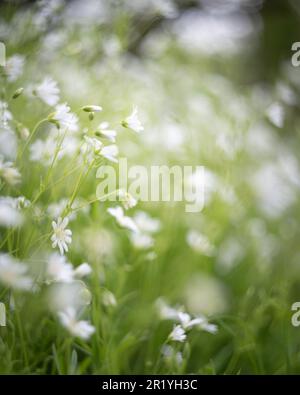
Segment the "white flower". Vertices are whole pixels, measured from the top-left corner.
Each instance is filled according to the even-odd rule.
[[[107,290],[104,290],[102,294],[102,302],[104,306],[115,306],[117,305],[117,301],[114,295],[111,291]]]
[[[59,318],[61,323],[71,334],[72,335],[76,337],[79,337],[85,340],[89,339],[91,335],[95,332],[95,328],[87,321],[82,321],[84,320],[78,321],[78,320],[76,316],[76,312],[75,308],[71,307],[69,307],[65,309],[66,310],[58,313]]]
[[[179,323],[185,332],[186,331],[194,327],[198,327],[197,328],[208,332],[214,334],[216,333],[218,329],[216,325],[209,323],[206,317],[202,315],[196,317],[192,317],[187,313],[183,311],[173,308],[166,304],[163,299],[158,299],[156,303],[161,319],[172,320]]]
[[[214,247],[210,242],[206,236],[202,234],[195,230],[191,230],[187,233],[186,240],[187,242],[190,247],[194,250],[199,253],[201,253],[207,256],[212,256],[214,253],[215,248]]]
[[[25,264],[18,261],[9,255],[7,254],[0,254],[0,281],[6,286],[16,289],[24,290],[28,290],[32,287],[33,283],[32,279],[26,275],[28,269]]]
[[[132,243],[135,248],[140,249],[147,249],[153,247],[154,243],[154,242],[153,238],[149,235],[141,233],[133,233],[130,238]]]
[[[151,218],[147,213],[142,211],[139,211],[135,214],[134,219],[137,225],[142,232],[149,233],[154,233],[160,230],[161,225],[159,220],[155,218]]]
[[[45,102],[47,104],[50,106],[53,106],[57,104],[59,100],[59,94],[60,92],[56,81],[49,77],[46,77],[34,90],[35,95]]]
[[[116,141],[116,137],[117,133],[115,130],[112,130],[108,129],[109,125],[107,122],[102,122],[99,126],[96,132],[96,134],[100,137],[104,138],[108,140],[113,143]]]
[[[125,209],[127,210],[136,206],[137,202],[137,200],[130,194],[126,191],[121,189],[119,190],[118,191],[118,195]]]
[[[20,226],[23,220],[23,217],[12,200],[11,199],[13,198],[9,198],[1,197],[0,200],[0,226],[11,227]]]
[[[85,262],[80,265],[74,270],[74,274],[77,278],[81,278],[89,275],[92,271],[91,266],[87,263]]]
[[[71,263],[67,262],[65,257],[56,253],[52,253],[54,254],[51,254],[48,260],[47,271],[47,277],[50,281],[59,282],[72,282],[74,276],[73,267]]]
[[[18,140],[16,134],[5,122],[1,121],[2,114],[1,109],[1,101],[0,103],[0,156],[2,155],[4,157],[8,160],[12,160],[13,161],[16,159],[18,147]],[[21,129],[23,128],[19,129],[21,135]]]
[[[169,336],[169,339],[173,341],[184,342],[186,339],[186,334],[184,330],[180,325],[175,325],[173,329]]]
[[[4,162],[3,158],[0,154],[0,175],[8,184],[13,186],[19,183],[20,181],[21,175],[19,171],[14,167],[13,166],[12,162]]]
[[[49,116],[49,121],[53,120],[59,123],[61,129],[66,129],[69,131],[74,131],[74,132],[78,130],[78,120],[77,116],[70,111],[70,107],[65,103],[63,104],[58,104],[55,108],[55,109],[54,113]]]
[[[118,147],[115,145],[110,145],[102,148],[100,152],[100,155],[109,160],[116,163],[118,162],[118,159],[115,157],[117,156],[119,151],[118,152]]]
[[[84,153],[88,153],[92,152],[94,154],[99,154],[103,145],[101,141],[96,138],[87,136],[84,136],[85,143],[84,144],[82,150]]]
[[[122,122],[122,126],[131,129],[137,133],[139,133],[144,130],[144,128],[138,118],[138,110],[135,106],[131,114]]]
[[[64,253],[64,251],[68,252],[68,248],[67,244],[70,244],[72,241],[72,233],[70,229],[65,229],[68,224],[68,219],[66,216],[63,220],[60,216],[57,221],[57,222],[53,221],[52,224],[53,230],[54,232],[51,238],[52,243],[52,247],[54,248],[58,245],[61,255],[65,254]]]
[[[209,324],[205,316],[201,316],[194,318],[193,318],[187,313],[182,312],[178,312],[178,318],[183,328],[186,330],[190,329],[194,327],[198,327],[198,328],[206,331],[213,334],[217,332],[218,329],[216,325],[212,324]]]
[[[9,81],[12,82],[16,81],[21,75],[23,71],[24,63],[24,58],[22,55],[16,54],[7,59],[7,61],[5,67],[5,72]]]
[[[109,208],[107,209],[108,213],[114,217],[119,225],[122,227],[126,228],[134,232],[139,232],[139,230],[133,219],[132,219],[129,217],[124,215],[124,211],[123,211],[122,207],[118,206],[114,208]]]
[[[47,166],[51,164],[53,160],[57,147],[57,143],[51,134],[46,140],[37,139],[37,140],[30,145],[30,160],[36,162],[40,162],[44,165]],[[59,152],[57,158],[59,160],[62,156],[61,152]]]
[[[12,120],[12,115],[10,111],[8,109],[8,104],[5,102],[0,100],[0,123],[6,125],[8,121]]]
[[[276,102],[275,102],[267,109],[266,114],[268,118],[273,124],[279,128],[282,128],[284,124],[285,113],[282,105]]]

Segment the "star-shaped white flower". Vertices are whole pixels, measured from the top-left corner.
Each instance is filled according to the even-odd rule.
[[[52,246],[54,249],[57,245],[59,249],[62,256],[64,253],[64,251],[68,252],[68,248],[67,244],[70,244],[72,241],[72,232],[70,229],[66,229],[67,226],[69,221],[67,217],[66,216],[63,220],[60,216],[57,221],[58,222],[53,221],[52,223],[53,231],[53,235],[51,236]]]
[[[119,225],[132,231],[137,233],[140,231],[139,230],[133,219],[129,217],[124,215],[124,212],[122,207],[118,206],[114,208],[108,208],[108,213],[114,217]]]
[[[132,112],[122,123],[122,125],[123,127],[131,129],[137,133],[139,133],[144,130],[144,128],[140,121],[138,117],[138,111],[137,107],[134,107]]]
[[[74,307],[68,307],[66,310],[58,313],[59,318],[61,323],[73,336],[82,338],[82,339],[86,340],[95,332],[95,328],[88,321],[84,321],[84,320],[79,321],[76,316],[76,311]]]
[[[174,341],[183,342],[186,340],[186,334],[184,330],[180,325],[175,325],[173,329],[169,336],[169,339]]]

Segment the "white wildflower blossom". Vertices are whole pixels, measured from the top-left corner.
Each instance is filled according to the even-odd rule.
[[[62,311],[58,313],[59,319],[62,325],[69,331],[71,335],[81,338],[85,340],[89,339],[91,335],[95,332],[95,328],[87,321],[81,320],[80,322],[77,318],[76,310],[72,307],[68,307],[65,311]]]
[[[52,135],[51,135],[45,140],[38,139],[31,144],[29,150],[30,148],[30,160],[34,162],[39,162],[46,166],[50,165],[52,163],[57,147],[57,143],[55,139],[54,139]],[[59,152],[57,156],[57,160],[61,158],[61,152]]]
[[[10,256],[9,254],[5,254],[1,253],[0,256],[0,282],[9,287],[20,290],[25,290],[27,291],[31,289],[33,285],[33,281],[30,276],[26,274],[28,270],[27,266],[23,263]]]
[[[159,220],[150,216],[146,212],[142,211],[138,211],[134,216],[134,220],[141,231],[147,233],[155,233],[159,231],[161,226],[161,224]]]
[[[53,221],[52,224],[53,231],[53,235],[51,236],[52,246],[54,249],[57,245],[59,249],[62,256],[64,253],[64,251],[68,252],[68,248],[67,244],[70,244],[72,241],[72,232],[70,229],[66,229],[67,226],[69,221],[67,217],[66,216],[63,220],[60,216],[57,221],[58,222]]]
[[[150,235],[141,233],[132,233],[130,239],[133,245],[136,249],[148,249],[154,246],[154,241],[152,237]]]
[[[284,107],[279,103],[275,102],[269,106],[266,112],[266,114],[268,118],[273,124],[279,128],[282,128],[284,124],[284,120],[285,116]]]
[[[19,171],[14,167],[12,162],[4,162],[4,160],[2,156],[0,156],[0,175],[4,180],[4,181],[13,186],[17,184],[21,181],[21,175]]]
[[[139,232],[139,230],[136,224],[133,219],[129,217],[124,215],[124,212],[122,207],[118,206],[114,208],[109,208],[107,209],[108,213],[114,217],[119,225],[122,227],[126,228],[134,232]]]
[[[13,198],[5,197],[0,197],[0,226],[9,227],[15,227],[21,225],[23,221],[23,217],[22,215],[18,210],[12,199]]]
[[[68,131],[75,132],[78,130],[78,119],[76,115],[72,113],[69,106],[65,103],[61,104],[58,104],[55,108],[55,109],[54,113],[50,114],[49,118],[50,122],[52,120],[56,121],[59,125],[61,129],[67,129]]]
[[[0,99],[0,123],[4,124],[2,125],[7,125],[7,122],[12,120],[12,118],[13,118],[11,113],[8,109],[8,105],[5,101],[1,101]]]
[[[96,133],[99,137],[104,138],[109,141],[115,144],[117,132],[115,130],[109,129],[109,123],[107,122],[102,122],[97,129]]]
[[[144,128],[141,123],[138,117],[138,110],[135,106],[131,114],[122,122],[122,127],[123,125],[126,129],[127,128],[131,129],[137,133],[139,133],[144,130]]]
[[[49,77],[47,77],[37,86],[36,86],[34,90],[34,94],[47,104],[50,106],[53,106],[57,104],[59,100],[59,94],[60,92],[56,81]]]
[[[169,335],[169,339],[173,341],[182,342],[184,342],[186,339],[186,334],[183,328],[179,325],[175,325],[172,331]]]
[[[187,242],[190,247],[195,251],[199,253],[203,254],[207,256],[212,256],[214,253],[215,249],[206,236],[195,230],[191,230],[187,233],[186,240]]]
[[[119,148],[115,145],[110,145],[102,148],[100,152],[100,155],[109,160],[116,163],[118,162],[117,156],[119,152],[118,149]]]
[[[0,157],[2,156],[6,158],[8,160],[12,160],[13,162],[16,158],[18,146],[18,140],[15,132],[6,124],[1,121],[1,109],[0,110]],[[1,103],[0,106],[1,107]]]
[[[51,281],[58,282],[64,282],[68,283],[73,281],[74,275],[73,267],[71,263],[67,262],[66,257],[57,253],[52,253],[49,257],[47,267],[47,274],[46,276],[48,281],[53,282]]]
[[[137,201],[131,194],[126,191],[122,189],[121,188],[118,192],[119,199],[121,200],[122,204],[126,210],[127,210],[136,206],[137,202]]]
[[[98,139],[93,137],[85,136],[84,137],[85,143],[83,144],[82,151],[84,153],[92,153],[96,155],[99,154],[103,145],[101,141]]]
[[[174,321],[180,324],[179,326],[183,328],[185,332],[195,327],[208,332],[214,334],[216,333],[218,329],[216,325],[209,323],[207,319],[204,315],[200,315],[193,317],[189,314],[185,312],[180,309],[176,309],[170,306],[162,299],[158,299],[156,303],[160,317],[161,319],[170,320]]]
[[[17,54],[16,54],[7,59],[7,61],[5,67],[5,72],[7,76],[8,81],[13,82],[15,81],[22,75],[24,66],[24,56]]]
[[[104,290],[102,294],[102,301],[103,305],[108,307],[109,306],[115,306],[117,305],[117,301],[114,294],[112,292],[108,290]]]
[[[75,268],[74,273],[75,277],[80,278],[82,278],[91,274],[92,270],[91,266],[87,263],[85,262],[79,265],[79,266]]]

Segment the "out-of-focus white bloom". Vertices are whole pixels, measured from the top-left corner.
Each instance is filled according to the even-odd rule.
[[[92,270],[91,266],[88,263],[84,262],[76,268],[75,267],[74,273],[75,277],[80,278],[82,278],[91,274]]]
[[[2,156],[6,158],[7,159],[14,161],[16,157],[18,145],[18,141],[15,132],[8,127],[8,125],[5,125],[1,127],[1,108],[0,109],[0,157]],[[1,107],[1,103],[0,106]]]
[[[3,123],[1,124],[6,125],[8,121],[12,120],[12,115],[10,111],[8,109],[8,104],[6,102],[2,101],[0,101],[0,123]]]
[[[36,162],[40,162],[44,165],[47,166],[51,164],[53,160],[56,151],[57,145],[56,141],[54,140],[52,136],[50,136],[45,140],[38,139],[30,145],[30,160]],[[59,152],[58,157],[59,160],[61,156]]]
[[[122,189],[121,188],[118,192],[118,195],[125,209],[127,210],[136,206],[137,202],[137,200],[130,194],[126,191]]]
[[[159,298],[156,302],[156,306],[158,310],[159,315],[161,319],[172,320],[178,320],[178,310],[170,306],[161,298]]]
[[[115,145],[110,145],[102,148],[100,152],[100,155],[109,160],[116,163],[118,162],[117,156],[119,152],[118,149],[119,148]]]
[[[135,248],[140,249],[148,249],[154,246],[154,241],[152,237],[150,235],[142,233],[133,233],[130,238],[132,243]]]
[[[188,313],[180,312],[179,311],[178,316],[179,320],[182,326],[185,330],[188,330],[194,327],[196,327],[203,330],[208,332],[214,334],[216,333],[218,329],[216,325],[208,323],[207,318],[203,316],[195,317],[197,318],[192,318]]]
[[[67,129],[68,131],[75,132],[78,130],[78,120],[77,116],[70,111],[70,107],[65,103],[61,104],[58,104],[55,108],[55,109],[54,113],[50,114],[49,118],[50,122],[52,120],[57,121],[61,129]]]
[[[195,230],[191,230],[187,233],[186,240],[189,246],[197,252],[208,256],[212,256],[214,252],[214,246],[211,244],[206,236]]]
[[[115,306],[117,305],[117,301],[114,295],[111,291],[107,290],[104,290],[102,296],[102,302],[104,306]]]
[[[46,77],[34,90],[34,94],[47,104],[50,106],[53,106],[57,104],[59,100],[59,94],[60,92],[56,81],[49,77]]]
[[[113,143],[116,141],[116,137],[117,133],[115,130],[108,129],[109,125],[109,123],[107,122],[102,122],[99,126],[96,132],[96,134],[100,137],[104,138],[108,140]]]
[[[87,321],[82,321],[84,320],[79,321],[77,318],[76,310],[72,307],[68,307],[66,310],[58,313],[59,318],[61,323],[70,333],[72,335],[76,337],[79,337],[85,340],[89,339],[91,335],[95,332],[95,328]]]
[[[24,290],[30,290],[33,285],[33,280],[26,274],[28,270],[27,266],[23,263],[20,262],[14,258],[7,254],[2,254],[1,252],[0,257],[0,280],[4,285],[15,289]]]
[[[74,276],[73,267],[71,263],[67,262],[65,256],[63,256],[57,253],[52,253],[54,254],[51,254],[48,260],[47,271],[47,278],[49,281],[62,282],[72,282]]]
[[[52,218],[57,219],[61,216],[67,205],[69,201],[70,200],[66,198],[62,198],[61,200],[55,203],[50,204],[47,209],[47,212]],[[83,206],[85,207],[78,208],[86,202],[84,200],[79,198],[75,198],[71,208],[75,210],[70,212],[68,217],[70,222],[76,219],[78,211],[83,211],[86,215],[89,211],[90,207],[89,205]]]
[[[139,211],[135,213],[134,219],[140,231],[147,233],[155,233],[159,231],[161,226],[161,224],[159,220],[155,218],[150,217],[146,212],[142,211]]]
[[[21,75],[23,71],[24,63],[24,56],[17,54],[16,54],[7,59],[7,61],[5,67],[5,72],[7,76],[8,81],[13,82],[17,80]]]
[[[18,184],[20,182],[21,176],[20,172],[14,167],[12,162],[4,162],[3,158],[4,157],[0,156],[0,175],[8,184],[13,186],[14,185]]]
[[[284,123],[284,115],[285,117],[284,109],[282,105],[276,102],[275,102],[267,109],[266,114],[268,118],[273,124],[279,128],[282,128]]]
[[[181,352],[177,351],[171,346],[167,344],[165,344],[162,348],[161,352],[165,359],[175,361],[178,366],[180,366],[181,365],[183,361],[183,357]]]
[[[228,309],[229,301],[229,296],[228,291],[223,282],[212,276],[201,274],[194,274],[187,284],[185,291],[185,300],[188,311],[196,317],[203,317],[203,315],[209,316],[217,314],[223,314]]]
[[[127,128],[131,129],[137,133],[139,133],[144,130],[144,128],[141,123],[138,117],[138,110],[135,106],[131,114],[122,122],[122,127],[123,125],[126,129]]]
[[[173,341],[184,342],[186,339],[186,334],[183,328],[179,325],[175,325],[172,331],[169,335],[169,339]]]
[[[218,249],[218,253],[217,262],[218,266],[221,271],[225,272],[231,269],[243,258],[244,254],[244,249],[241,242],[240,242],[234,238],[227,238],[221,245]]]
[[[23,221],[23,217],[19,211],[18,210],[14,203],[10,198],[0,197],[0,226],[9,227],[13,227],[21,225],[22,221]]]
[[[72,232],[70,229],[66,229],[67,226],[69,221],[67,217],[66,216],[63,220],[60,216],[57,221],[58,222],[52,221],[53,232],[54,231],[53,235],[51,236],[52,246],[54,249],[57,245],[59,249],[62,256],[64,253],[64,251],[68,252],[68,248],[67,244],[70,244],[72,241]]]
[[[91,152],[96,155],[100,153],[102,146],[103,145],[101,141],[96,138],[87,136],[84,136],[85,143],[84,144],[82,148],[82,152],[86,153],[90,153]]]
[[[57,253],[52,253],[48,259],[47,272],[47,277],[49,281],[70,283],[76,278],[82,278],[90,274],[92,270],[90,266],[86,262],[80,265],[74,269],[73,265],[66,260],[65,256],[61,255]]]
[[[159,313],[161,319],[171,320],[179,323],[181,328],[185,331],[187,331],[195,327],[202,330],[206,331],[210,333],[216,333],[218,329],[216,325],[209,323],[207,319],[204,315],[200,315],[193,317],[189,314],[185,312],[180,309],[173,308],[166,304],[164,300],[158,299],[156,303]]]
[[[83,281],[74,279],[73,281],[67,282],[58,282],[54,281],[49,284],[48,285],[46,293],[47,293],[47,301],[50,308],[52,312],[64,311],[66,309],[71,306],[77,309],[81,309],[90,304],[92,296],[90,292],[86,286]]]
[[[139,232],[139,230],[136,224],[133,219],[129,217],[124,215],[124,211],[123,211],[122,207],[118,206],[114,208],[109,208],[107,209],[108,213],[114,217],[119,225],[122,227],[126,228],[134,232]]]

